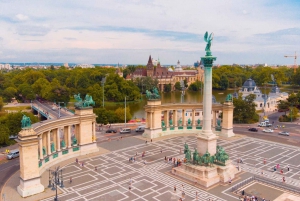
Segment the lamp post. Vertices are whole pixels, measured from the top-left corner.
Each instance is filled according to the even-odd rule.
[[[185,89],[184,83],[184,80],[180,80],[181,90],[182,88],[181,95],[181,103],[185,102],[184,101]]]
[[[103,99],[102,102],[103,100],[102,104],[103,108],[104,108],[104,85],[106,81],[106,77],[103,77],[101,82],[102,82],[103,98]]]
[[[49,169],[49,173],[51,171],[52,175],[53,175],[52,184],[52,189],[50,190],[56,191],[54,199],[54,201],[58,201],[57,189],[59,185],[60,188],[64,188],[63,181],[62,170],[63,169],[59,170],[59,167],[57,167],[56,170],[52,171],[52,170]]]
[[[58,106],[59,117],[60,119],[60,109],[61,111],[60,103],[65,103],[63,102],[58,102],[58,104],[59,108]]]

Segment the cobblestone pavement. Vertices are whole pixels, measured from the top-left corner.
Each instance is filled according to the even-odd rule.
[[[118,200],[127,201],[133,201],[152,200],[161,201],[172,200],[177,201],[181,196],[182,184],[184,185],[185,201],[195,201],[195,193],[198,192],[200,201],[211,199],[215,201],[223,201],[238,200],[232,196],[228,198],[228,192],[229,186],[213,194],[189,184],[175,178],[167,174],[172,169],[172,164],[164,163],[164,156],[171,157],[182,158],[185,156],[178,151],[183,149],[183,145],[186,141],[192,150],[196,145],[196,138],[191,136],[186,137],[175,137],[161,141],[142,143],[142,141],[135,138],[128,138],[118,141],[114,141],[101,144],[102,147],[112,152],[106,154],[81,161],[85,164],[83,168],[78,164],[74,163],[64,167],[65,188],[61,189],[63,193],[59,195],[59,200],[80,201],[86,200],[91,201],[114,201]],[[261,169],[266,177],[279,181],[282,180],[282,175],[278,172],[273,172],[273,167],[278,163],[284,170],[284,174],[287,183],[295,186],[299,186],[300,169],[300,150],[296,147],[250,138],[243,138],[232,141],[222,140],[218,140],[218,144],[224,147],[234,162],[241,157],[244,163],[239,165],[244,171],[261,175]],[[137,153],[139,154],[135,163],[129,163],[128,159]],[[132,188],[129,192],[130,177],[132,181]],[[142,159],[141,154],[145,150],[146,156]],[[172,191],[175,184],[177,188],[177,192]],[[68,182],[70,177],[72,177],[72,184]],[[47,201],[53,200],[53,198],[43,199]],[[291,167],[289,171],[286,170],[287,166]],[[147,165],[142,164],[144,159]],[[262,163],[266,158],[266,164]],[[94,170],[96,165],[97,171]]]

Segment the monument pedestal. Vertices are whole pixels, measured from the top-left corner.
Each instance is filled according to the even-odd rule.
[[[181,177],[188,180],[192,182],[196,182],[200,185],[204,187],[209,187],[220,182],[227,182],[231,179],[234,179],[236,174],[240,171],[235,167],[235,166],[231,164],[231,161],[226,161],[226,165],[225,166],[215,165],[215,164],[211,167],[210,167],[195,165],[184,163],[180,166],[172,169],[172,173],[177,176]]]
[[[198,151],[200,155],[204,155],[206,152],[207,151],[212,155],[214,155],[216,153],[216,149],[218,136],[212,133],[211,135],[207,135],[199,134],[195,137],[197,137],[197,151]]]
[[[20,165],[20,184],[17,188],[18,193],[23,197],[27,197],[44,191],[44,187],[41,183],[40,179],[38,161],[38,138],[35,131],[31,128],[24,128],[19,132],[17,141],[19,145],[19,151],[20,157],[19,155]]]

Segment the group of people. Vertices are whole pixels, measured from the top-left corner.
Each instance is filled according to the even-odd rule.
[[[169,157],[165,156],[165,162],[167,163],[171,163],[172,164],[173,162],[174,167],[176,167],[180,166],[182,161],[178,158],[176,159],[175,157],[171,158],[173,157]]]
[[[242,197],[239,199],[242,201],[258,201],[258,198],[255,196],[246,196],[246,195]],[[261,201],[269,201],[271,200],[267,200],[264,198],[263,197]]]

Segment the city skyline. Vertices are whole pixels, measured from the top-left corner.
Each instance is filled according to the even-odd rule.
[[[54,2],[47,1],[39,2],[31,1],[21,2],[0,0],[0,56],[0,62],[39,62],[95,63],[146,64],[149,55],[156,59],[160,59],[162,65],[175,64],[178,59],[183,65],[192,64],[205,54],[204,50],[205,46],[203,39],[205,31],[214,32],[215,36],[212,47],[213,54],[219,58],[216,64],[230,64],[234,63],[245,64],[267,63],[272,64],[293,64],[293,58],[284,58],[284,55],[293,55],[295,51],[299,52],[300,38],[300,28],[298,11],[300,3],[294,0],[288,0],[283,4],[278,0],[264,0],[257,2],[240,1],[236,0],[221,2],[215,0],[208,2],[191,1],[187,3],[182,1],[152,1],[134,0],[125,2],[116,0],[111,1],[91,2],[72,1]]]

